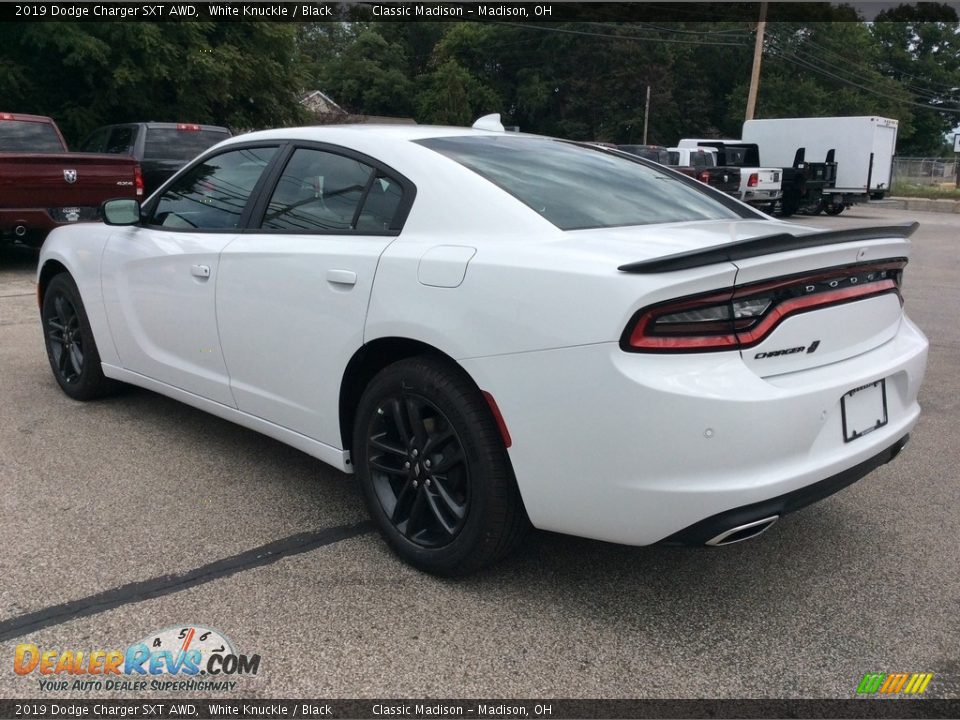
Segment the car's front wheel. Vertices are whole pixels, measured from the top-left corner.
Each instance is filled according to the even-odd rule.
[[[492,414],[480,392],[461,369],[439,358],[419,357],[396,362],[379,373],[368,386],[360,401],[355,425],[353,449],[354,465],[369,511],[387,542],[398,555],[421,570],[441,575],[464,575],[496,561],[516,547],[528,525],[507,453]]]
[[[51,279],[43,297],[41,316],[47,354],[55,379],[66,394],[77,400],[90,400],[105,396],[116,390],[120,384],[103,376],[99,355],[90,325],[76,284],[68,274],[62,273]]]

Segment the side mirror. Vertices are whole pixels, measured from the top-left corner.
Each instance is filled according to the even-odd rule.
[[[140,222],[141,218],[139,201],[131,199],[115,199],[106,201],[101,205],[101,215],[104,221],[108,225],[123,226],[134,225]]]

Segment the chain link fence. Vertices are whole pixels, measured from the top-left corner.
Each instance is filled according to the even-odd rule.
[[[938,158],[922,158],[894,157],[893,175],[891,182],[891,186],[929,186],[934,187],[955,186],[957,178],[957,163],[956,159]]]

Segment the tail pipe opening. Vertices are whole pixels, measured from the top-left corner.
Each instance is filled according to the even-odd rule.
[[[706,541],[706,546],[721,546],[730,545],[757,537],[762,534],[772,526],[779,519],[780,515],[774,515],[762,519],[732,527]]]

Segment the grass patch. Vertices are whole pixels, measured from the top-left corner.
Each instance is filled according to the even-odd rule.
[[[960,192],[952,183],[943,185],[919,185],[908,183],[895,183],[891,189],[890,196],[899,197],[914,197],[936,199],[949,199],[960,200]]]

